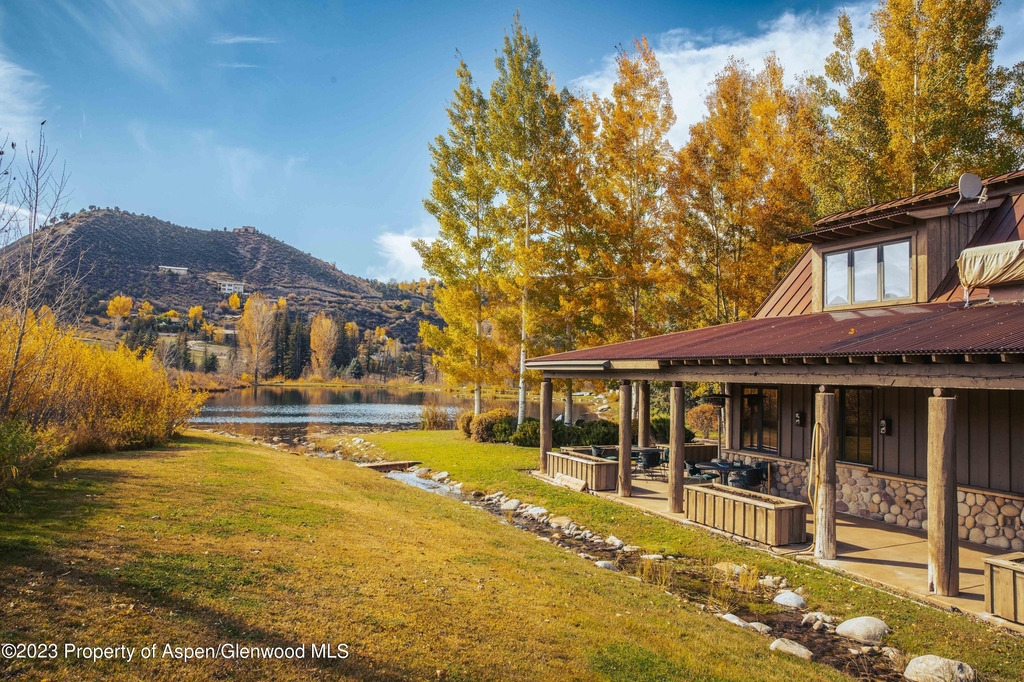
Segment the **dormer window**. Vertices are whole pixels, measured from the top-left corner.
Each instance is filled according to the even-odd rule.
[[[911,245],[909,239],[893,242],[833,252],[824,255],[824,299],[826,307],[843,306],[881,302],[897,302],[911,298]]]

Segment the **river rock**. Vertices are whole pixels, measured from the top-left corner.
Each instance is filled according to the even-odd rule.
[[[787,608],[798,609],[806,608],[806,600],[800,595],[788,590],[784,590],[779,592],[773,600],[774,603]]]
[[[624,543],[613,535],[611,535],[605,540],[605,544],[609,545],[614,549],[621,549],[624,545]]]
[[[778,638],[772,642],[769,648],[773,651],[790,655],[809,661],[813,660],[813,653],[808,649],[802,645],[794,641],[784,638]]]
[[[768,634],[772,631],[771,627],[763,623],[757,622],[750,622],[748,624],[750,628],[756,631],[761,634]]]
[[[904,677],[911,682],[976,682],[977,678],[976,671],[970,666],[962,662],[933,655],[924,655],[912,659],[907,665],[904,672]]]
[[[878,645],[891,630],[884,622],[877,618],[866,616],[862,616],[843,621],[836,629],[836,634],[869,645]]]
[[[595,566],[604,569],[615,571],[621,570],[612,562],[604,560],[600,560],[595,562]]]
[[[512,499],[503,503],[500,508],[501,511],[516,511],[519,507],[521,503],[518,499]]]
[[[413,470],[414,475],[420,478],[426,478],[429,474],[431,470],[429,467],[419,467]]]
[[[720,616],[722,619],[728,622],[738,626],[744,629],[750,629],[750,625],[745,621],[737,616],[731,613],[727,613]]]
[[[743,567],[734,563],[728,562],[720,562],[714,565],[714,569],[722,572],[728,577],[738,576],[743,569]]]
[[[660,560],[664,559],[664,556],[660,554],[644,554],[646,555],[641,555],[640,559],[647,560]]]
[[[436,482],[440,482],[449,477],[449,473],[446,471],[442,471],[431,475],[431,479]]]

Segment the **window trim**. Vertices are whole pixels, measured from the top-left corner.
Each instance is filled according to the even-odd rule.
[[[913,302],[915,298],[915,263],[914,240],[912,234],[898,239],[882,240],[859,244],[853,244],[820,252],[821,264],[821,300],[822,310],[833,310],[877,306],[898,305]],[[884,264],[884,247],[904,243],[908,244],[909,295],[903,298],[885,299]],[[876,286],[877,298],[869,301],[854,301],[855,282],[854,253],[872,248],[876,250]],[[847,280],[846,287],[848,303],[828,304],[828,258],[845,252],[847,259]]]
[[[740,385],[739,390],[739,442],[740,450],[767,454],[779,456],[779,431],[782,418],[779,387],[774,385]],[[743,417],[744,404],[747,397],[746,389],[755,389],[759,398],[758,421],[756,435],[757,446],[752,447],[744,444],[744,435],[745,421]],[[773,390],[776,394],[776,421],[775,428],[777,444],[775,448],[765,448],[764,443],[764,423],[763,394],[764,390]]]

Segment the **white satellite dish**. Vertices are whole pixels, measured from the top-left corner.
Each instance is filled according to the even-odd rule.
[[[971,173],[964,173],[959,177],[958,186],[961,197],[968,200],[977,198],[981,195],[983,188],[982,180],[976,175]]]

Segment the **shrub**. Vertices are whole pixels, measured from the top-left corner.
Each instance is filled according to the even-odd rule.
[[[669,444],[671,423],[670,417],[664,415],[660,415],[651,419],[651,427],[654,438],[660,443]],[[695,433],[687,427],[686,430],[685,442],[689,443],[693,441],[695,437]],[[634,430],[634,435],[636,434],[636,430]]]
[[[540,444],[540,424],[539,420],[533,419],[526,419],[523,424],[519,426],[511,437],[510,442],[514,445],[522,447],[530,447],[537,448]]]
[[[702,433],[704,438],[708,438],[711,432],[718,429],[718,408],[711,404],[707,403],[702,403],[689,410],[686,414],[686,422]]]
[[[471,436],[470,426],[474,416],[473,410],[465,410],[457,417],[457,427],[467,438]]]
[[[493,428],[496,423],[508,417],[514,416],[510,410],[499,408],[474,416],[470,425],[470,435],[473,440],[479,442],[494,442],[494,437]]]
[[[585,422],[577,428],[581,431],[579,444],[584,446],[595,445],[613,445],[618,443],[619,428],[617,424],[603,419]]]
[[[591,422],[586,422],[581,425],[566,425],[555,420],[552,424],[552,447],[602,445],[612,445],[618,443],[618,425],[603,419]],[[540,447],[540,421],[529,417],[517,430],[509,440],[515,445],[525,447]]]
[[[517,417],[513,416],[508,416],[497,421],[493,426],[492,430],[494,442],[502,443],[509,442],[514,433],[517,431],[518,425]]]
[[[428,403],[421,406],[421,415],[420,426],[422,430],[449,430],[455,427],[450,409],[444,406]]]

